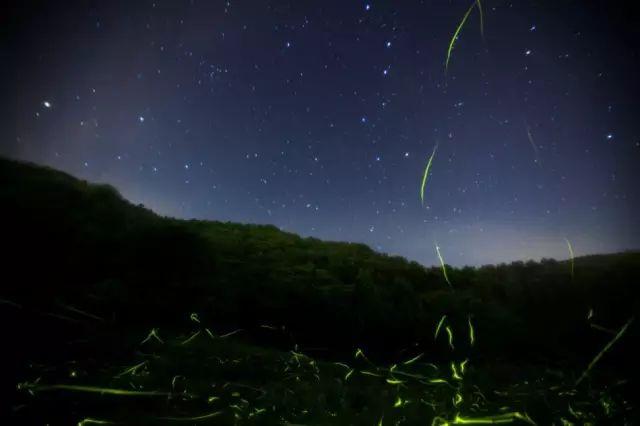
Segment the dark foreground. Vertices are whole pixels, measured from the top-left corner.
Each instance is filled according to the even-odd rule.
[[[404,259],[382,255],[363,245],[320,241],[282,232],[275,227],[161,218],[143,207],[130,205],[112,187],[92,185],[54,170],[0,159],[0,220],[4,248],[0,294],[0,321],[3,339],[0,380],[11,425],[73,424],[156,425],[172,424],[375,425],[531,424],[544,425],[638,425],[635,399],[639,353],[640,252],[583,257],[562,261],[521,262],[476,268],[426,268]]]

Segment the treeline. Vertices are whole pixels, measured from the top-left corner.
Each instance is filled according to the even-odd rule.
[[[640,252],[576,258],[573,275],[569,261],[520,262],[476,268],[446,268],[454,290],[450,289],[439,268],[425,268],[414,262],[377,253],[365,245],[322,241],[283,232],[274,227],[205,221],[186,221],[160,217],[143,207],[130,204],[111,186],[90,184],[49,168],[0,159],[0,197],[4,241],[2,298],[44,313],[58,306],[76,306],[105,318],[111,324],[130,327],[172,327],[189,322],[189,314],[196,311],[202,320],[221,330],[246,329],[248,338],[263,338],[250,332],[264,325],[284,327],[290,339],[280,344],[296,343],[303,347],[322,348],[328,357],[360,347],[381,358],[392,358],[409,353],[428,352],[432,358],[452,356],[446,341],[434,342],[434,328],[444,314],[454,334],[454,352],[462,358],[473,351],[475,357],[500,357],[532,360],[582,360],[592,357],[595,349],[611,338],[610,333],[595,328],[615,330],[638,310],[638,278],[640,274]],[[638,355],[638,350],[613,355],[612,359],[627,361]],[[472,348],[469,341],[469,322],[478,336]],[[627,338],[637,340],[638,326],[630,328]]]

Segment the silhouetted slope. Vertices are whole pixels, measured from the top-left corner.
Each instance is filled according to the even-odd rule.
[[[587,359],[606,336],[595,335],[587,320],[587,311],[594,308],[594,320],[609,328],[618,328],[638,307],[639,253],[583,257],[575,260],[575,277],[571,277],[569,263],[550,260],[448,270],[455,290],[451,292],[438,268],[424,268],[417,263],[376,253],[364,245],[321,241],[279,231],[276,227],[205,221],[187,221],[160,217],[148,210],[125,201],[111,186],[90,184],[49,168],[2,159],[0,163],[0,196],[4,245],[8,248],[3,255],[3,282],[0,297],[39,312],[62,313],[60,306],[79,306],[124,327],[169,327],[187,320],[193,311],[222,326],[252,328],[261,324],[284,325],[296,342],[340,351],[362,346],[381,356],[391,356],[413,345],[437,356],[446,350],[433,344],[433,328],[441,315],[447,314],[459,337],[456,349],[462,355],[471,349],[464,337],[469,315],[473,318],[479,337],[475,350],[480,356],[576,358]],[[637,326],[628,333],[637,337]]]

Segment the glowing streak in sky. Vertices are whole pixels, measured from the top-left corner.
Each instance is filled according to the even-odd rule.
[[[420,194],[421,202],[424,206],[424,194],[426,185],[432,164],[432,162],[436,153],[437,149],[437,145],[436,145],[433,150],[431,155],[428,160],[427,164],[425,168],[422,180],[420,190]]]
[[[459,34],[473,8],[473,7],[477,5],[477,1],[474,1],[465,14],[456,29],[449,43],[446,59],[445,66],[445,75],[448,70],[448,66],[450,61],[451,54]]]
[[[452,285],[448,277],[446,267],[438,245],[436,243],[435,246],[436,251],[443,273],[445,280],[452,289],[453,289]]]
[[[477,6],[479,11],[480,23],[480,29],[481,35],[484,39],[484,15],[482,5],[480,0],[476,0]]]
[[[595,365],[610,348],[620,339],[634,319],[632,316],[624,325],[617,334],[590,363],[587,368],[576,382],[576,386],[580,384],[586,377]]]
[[[572,280],[574,276],[574,265],[575,261],[574,252],[572,246],[570,242],[566,237],[565,239],[569,252],[570,256],[571,274]]]
[[[528,139],[534,151],[534,161],[536,164],[540,164],[540,162],[538,148],[533,138],[532,131],[531,133],[531,128],[527,123],[526,125],[526,130]]]
[[[436,328],[434,337],[434,341],[438,336],[441,328],[443,324],[446,319],[446,315],[443,315],[439,321]]]

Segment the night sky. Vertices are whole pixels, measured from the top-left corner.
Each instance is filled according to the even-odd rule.
[[[284,230],[323,239],[362,242],[382,252],[404,256],[427,265],[437,264],[436,242],[447,264],[462,265],[569,256],[566,237],[577,255],[640,248],[640,39],[637,7],[626,1],[516,1],[482,0],[484,37],[481,33],[479,9],[474,7],[460,32],[445,74],[446,48],[472,1],[264,1],[172,0],[88,1],[13,1],[2,10],[0,155],[52,166],[87,180],[112,184],[128,199],[168,216],[275,225]],[[426,162],[438,145],[421,205],[420,186]]]

